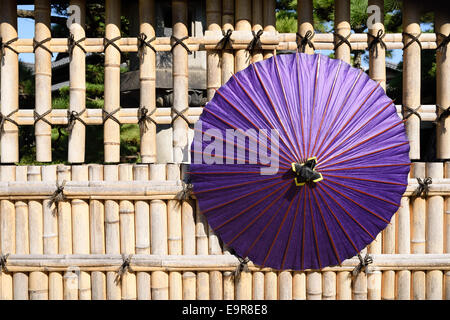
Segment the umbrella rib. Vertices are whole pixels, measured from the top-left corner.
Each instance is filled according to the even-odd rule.
[[[215,91],[233,108],[238,112],[257,129],[259,130],[262,129],[258,127],[249,119],[233,104],[222,94],[221,94],[219,90]],[[288,161],[288,162],[292,162],[294,161],[292,157],[286,153],[287,152],[283,149],[280,150],[289,158],[289,160],[284,157],[282,157]],[[216,115],[210,111],[209,112],[209,113],[229,125],[231,125],[223,119]],[[264,131],[261,131],[266,137],[271,142],[273,141],[268,137]],[[287,144],[285,143],[283,139],[282,140],[282,142],[286,145],[284,146],[288,148]],[[269,123],[271,126],[273,130],[275,128],[274,127]],[[207,111],[209,110],[207,109],[203,109]],[[240,130],[234,127],[232,127],[238,130]],[[238,81],[236,77],[235,79]],[[282,155],[276,154],[280,156]],[[267,118],[266,121],[268,121]],[[282,138],[281,136],[279,137]]]
[[[278,78],[282,89],[284,99],[286,104],[286,108],[289,114],[289,118],[292,130],[294,133],[296,145],[297,149],[296,149],[300,156],[301,158],[302,156],[301,148],[300,146],[298,141],[299,141],[294,125],[292,119],[292,117],[287,99],[287,98],[283,82],[281,78],[281,76],[278,63],[277,55],[274,55],[275,66],[276,66]]]
[[[328,236],[329,241],[333,248],[334,253],[339,263],[340,264],[341,264],[341,260],[338,253],[333,239],[331,234],[329,230],[325,219],[323,215],[323,213],[321,209],[314,190],[312,190],[312,193],[318,208]]]
[[[367,121],[363,124],[356,130],[349,135],[344,139],[335,147],[330,151],[329,151],[321,158],[326,158],[329,154],[333,152],[349,139],[354,135],[360,131],[362,129],[375,118],[382,112],[388,108],[393,102],[392,100],[391,102],[381,109],[373,116]]]
[[[354,200],[334,188],[326,183],[324,178],[324,180],[321,182],[325,185],[339,194],[357,205],[361,208],[370,213],[382,221],[389,224],[390,222],[384,218],[375,213],[364,206],[360,204]]]
[[[342,210],[356,223],[374,240],[375,240],[375,238],[365,227],[361,225],[362,224],[348,212],[334,197],[319,184],[318,183],[318,187],[324,191]],[[356,250],[358,251],[357,248]]]
[[[285,128],[275,107],[261,78],[258,69],[255,64],[251,65],[256,74],[265,94],[269,101],[271,106],[275,113],[277,117],[278,121],[282,128],[292,148],[298,159],[299,160],[300,160],[300,156],[295,149],[292,141]]]
[[[326,112],[328,110],[329,104],[331,100],[331,97],[334,92],[335,86],[340,69],[341,68],[342,60],[339,60],[338,68],[337,69],[334,79],[333,83],[332,88],[330,91],[327,101],[318,130],[316,136],[312,151],[313,156],[316,146],[317,141],[321,131],[323,123],[325,118]]]
[[[233,77],[236,81],[240,87],[251,101],[252,101],[253,104],[263,116],[266,121],[270,126],[272,129],[276,130],[274,126],[270,120],[269,120],[256,103],[251,97],[247,90],[244,87],[237,77],[234,74]],[[280,135],[280,138],[284,145],[289,151],[290,149],[290,148],[284,138]],[[287,155],[287,153],[286,153],[283,148],[283,152]],[[294,161],[294,160],[290,157],[292,160],[293,163]]]
[[[316,101],[317,89],[318,77],[320,65],[321,57],[319,54],[317,64],[315,76],[314,88],[313,101],[311,108],[311,116],[310,121],[309,134],[307,152],[307,159],[311,156],[310,154],[311,142],[312,124],[313,126],[314,113]]]
[[[342,186],[346,188],[360,193],[376,199],[383,201],[392,205],[398,208],[400,205],[390,201],[382,198],[365,192],[352,187],[348,186],[345,185],[329,179],[326,179],[324,178],[325,181],[328,181],[338,185]]]
[[[396,185],[403,186],[407,186],[407,184],[394,182],[388,181],[384,181],[372,179],[360,178],[348,176],[342,176],[324,173],[321,174],[323,175],[339,178],[357,180],[364,181],[375,182],[379,183]]]
[[[402,166],[410,166],[410,163],[401,163],[397,164],[391,164],[381,165],[365,166],[349,167],[330,169],[322,169],[321,172],[336,171],[350,170],[357,169],[376,168],[383,167]]]
[[[296,55],[296,63],[298,84],[299,98],[299,104],[300,118],[301,130],[302,144],[304,153],[306,153],[305,140],[304,136],[303,119],[302,101],[301,98],[300,79],[300,75],[299,64],[298,59],[299,61],[299,54],[297,50]]]
[[[358,81],[363,73],[363,72],[361,69],[360,71],[348,93],[343,102],[334,116],[332,123],[336,123],[336,120],[338,116],[342,113],[342,111],[354,89],[355,88]],[[321,140],[320,144],[319,144],[317,152],[319,152],[320,151],[322,147],[324,142],[325,142],[326,138],[329,134],[331,129],[332,129],[332,126],[330,125],[325,135],[323,140]]]
[[[238,184],[225,186],[211,189],[203,190],[202,190],[198,192],[193,192],[194,195],[196,195],[207,192],[212,192],[226,189],[231,188],[238,187],[251,184],[256,183],[267,181],[279,178],[280,177],[276,176],[274,177],[258,180],[254,180],[241,183]]]
[[[319,267],[320,270],[322,267],[320,256],[319,244],[318,242],[316,229],[315,227],[314,216],[312,208],[311,195],[311,191],[309,187],[308,190],[308,197],[310,209],[310,216],[311,214],[313,232],[315,243],[316,250]]]
[[[405,141],[407,142],[400,143],[396,145],[390,146],[382,149],[376,150],[372,152],[354,157],[337,162],[329,164],[323,167],[320,167],[318,164],[316,168],[317,169],[323,170],[321,169],[326,168],[345,162],[346,162],[364,157],[370,155],[380,152],[384,151],[401,146],[409,143],[409,141]]]
[[[236,215],[230,218],[215,228],[215,230],[221,229],[224,226],[237,218],[247,211],[255,206],[268,198],[283,188],[286,187],[289,181],[280,186],[280,187],[268,194],[249,207],[246,208],[240,212]],[[282,195],[284,195],[284,193],[282,193],[278,198],[273,201],[270,205],[263,210],[261,214],[268,210]],[[234,237],[227,245],[232,243],[237,237]],[[250,224],[246,227],[248,227],[252,224]]]

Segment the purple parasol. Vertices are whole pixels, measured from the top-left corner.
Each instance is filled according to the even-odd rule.
[[[191,179],[200,210],[206,217],[210,225],[226,244],[234,249],[239,256],[248,257],[256,264],[277,269],[316,269],[338,264],[356,254],[375,239],[378,233],[385,228],[398,208],[401,197],[406,188],[410,162],[408,141],[402,120],[398,116],[392,100],[387,97],[382,87],[361,70],[353,68],[344,62],[319,55],[297,53],[277,56],[251,65],[235,75],[217,91],[213,99],[207,104],[197,124],[192,148]]]

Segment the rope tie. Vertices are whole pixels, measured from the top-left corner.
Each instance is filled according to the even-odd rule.
[[[446,118],[450,116],[450,107],[445,108],[438,105],[436,105],[436,112],[438,113],[439,110],[443,110],[442,111],[437,118],[436,122],[434,123],[440,123],[443,125],[445,120]],[[446,132],[446,128],[443,126],[442,125],[442,131],[443,129],[444,133]]]
[[[74,35],[71,33],[68,38],[67,44],[68,48],[69,58],[72,59],[73,51],[76,47],[80,48],[86,55],[86,51],[80,43],[85,40],[86,40],[86,37],[81,38],[75,42]]]
[[[109,119],[113,120],[114,121],[118,124],[121,125],[120,121],[114,116],[114,114],[120,111],[120,107],[110,112],[109,112],[104,109],[102,109],[103,123],[104,124]]]
[[[181,201],[182,200],[187,201],[189,198],[193,193],[193,187],[192,183],[191,183],[188,178],[188,181],[182,181],[182,191],[181,191],[176,195],[176,199]]]
[[[155,36],[151,38],[147,41],[147,35],[144,33],[140,33],[138,37],[137,36],[138,46],[138,56],[140,59],[144,59],[143,58],[146,53],[146,49],[147,47],[154,51],[155,55],[156,54],[156,50],[154,46],[151,43],[156,40],[156,36]]]
[[[9,273],[8,269],[7,268],[7,258],[8,260],[9,253],[7,254],[0,254],[0,275],[2,272]]]
[[[103,39],[104,52],[106,52],[107,47],[110,45],[114,47],[120,54],[121,56],[122,54],[122,52],[120,48],[115,42],[121,39],[121,36],[119,36],[112,39],[104,38]]]
[[[248,271],[248,264],[250,261],[248,257],[243,258],[237,254],[235,250],[231,248],[230,253],[233,255],[238,259],[239,263],[233,273],[234,278],[238,280],[240,277],[242,272],[247,271]]]
[[[47,47],[43,44],[50,41],[51,39],[51,37],[50,37],[38,42],[34,37],[33,40],[33,54],[36,50],[36,49],[40,47],[41,48],[45,50],[51,54],[49,55],[52,55],[52,51]]]
[[[255,33],[255,31],[252,31],[253,38],[251,42],[249,44],[247,48],[248,51],[252,52],[256,49],[261,49],[261,40],[260,38],[263,33],[263,32],[262,28]]]
[[[375,57],[378,57],[378,48],[377,44],[381,44],[380,45],[382,49],[386,50],[386,45],[383,39],[385,35],[385,34],[381,28],[380,31],[379,29],[376,36],[375,36],[369,33],[368,34],[368,40],[369,38],[373,39],[368,43],[368,48],[369,52],[371,52],[375,51]]]
[[[420,114],[419,115],[418,111],[421,106],[419,105],[418,107],[414,108],[413,108],[403,105],[403,119],[406,120],[413,115],[417,116],[421,122],[422,120]]]
[[[172,110],[175,115],[172,119],[171,124],[172,125],[178,117],[182,118],[188,125],[188,127],[190,123],[189,121],[184,114],[189,109],[188,107],[184,109],[181,111],[179,111],[173,107],[172,106]]]
[[[6,121],[8,121],[13,124],[17,126],[19,126],[17,122],[15,120],[11,119],[11,116],[15,113],[19,111],[19,109],[15,109],[7,115],[6,116],[4,115],[0,112],[0,132],[3,133],[4,131],[4,125]]]
[[[80,117],[86,110],[86,108],[79,112],[78,112],[74,110],[67,110],[67,114],[68,122],[67,128],[66,128],[69,133],[71,133],[76,122],[76,121],[80,121],[85,127],[86,125],[86,124],[83,119],[80,118]]]
[[[9,46],[14,42],[18,40],[18,37],[11,39],[10,40],[3,43],[3,40],[1,36],[0,39],[0,58],[2,63],[4,63],[4,58],[6,51],[6,49],[10,49],[12,51],[17,54],[19,54],[18,50],[17,52],[13,47]]]
[[[450,33],[446,37],[444,34],[437,32],[437,37],[441,37],[442,39],[441,43],[437,46],[436,50],[439,51],[445,55],[446,54],[447,46],[450,42]]]
[[[124,274],[128,271],[132,271],[130,264],[131,264],[132,255],[131,254],[127,256],[124,254],[122,254],[122,264],[117,271],[117,273],[116,277],[114,281],[117,285],[118,284],[120,283],[122,279]]]
[[[35,126],[38,121],[43,121],[49,125],[51,126],[52,125],[45,117],[50,114],[52,110],[50,109],[48,110],[42,114],[37,113],[35,110],[33,111],[34,119],[34,124]]]
[[[338,33],[333,33],[334,39],[338,38],[339,40],[334,46],[334,50],[335,50],[340,46],[345,43],[349,48],[351,52],[352,49],[351,45],[349,41],[350,40],[348,40],[351,35],[351,33],[350,33],[345,37]]]
[[[221,40],[217,43],[216,48],[220,50],[222,50],[226,48],[229,43],[231,45],[233,41],[232,42],[231,37],[233,30],[229,29],[225,32],[225,30],[222,30],[222,34],[223,36]]]
[[[144,106],[138,109],[138,123],[140,128],[141,134],[145,133],[148,129],[147,122],[150,121],[157,125],[157,123],[152,117],[152,115],[156,112],[156,108],[154,108],[149,114],[149,110]]]
[[[173,48],[174,50],[175,46],[180,45],[187,51],[189,55],[193,53],[192,52],[184,42],[184,40],[190,39],[189,38],[189,36],[186,36],[182,38],[181,39],[176,37],[172,35],[170,39],[175,41],[172,46],[170,52],[173,53]]]
[[[54,214],[56,213],[59,202],[65,201],[66,200],[66,196],[64,194],[64,189],[66,182],[66,180],[63,180],[62,184],[61,182],[61,186],[57,181],[56,184],[56,189],[51,196],[49,200],[48,207],[51,208],[53,204],[55,205],[55,209],[53,213]]]
[[[297,41],[297,47],[297,49],[300,49],[300,52],[304,53],[307,45],[314,50],[315,50],[315,48],[313,42],[311,41],[313,38],[315,34],[315,33],[310,30],[308,30],[303,37],[298,31],[296,34],[296,36],[297,40],[299,39],[300,41]]]
[[[373,263],[373,257],[368,254],[367,253],[363,259],[360,253],[358,253],[359,263],[354,269],[353,268],[352,274],[354,277],[358,275],[361,271],[365,271],[363,272],[367,273],[367,268],[369,264]]]
[[[406,32],[402,32],[402,35],[410,38],[411,40],[404,46],[403,50],[404,50],[408,47],[413,43],[416,42],[419,46],[422,51],[422,46],[420,41],[419,38],[421,34],[420,32],[419,35],[417,37],[412,34]]]
[[[432,183],[432,178],[430,177],[428,177],[422,180],[421,178],[416,178],[418,182],[419,185],[412,195],[413,198],[420,197],[424,198],[428,196],[429,189],[429,185],[433,184]]]

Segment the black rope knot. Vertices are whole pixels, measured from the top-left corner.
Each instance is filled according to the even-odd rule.
[[[436,112],[438,113],[439,110],[443,110],[442,111],[437,118],[436,123],[441,123],[442,125],[442,127],[441,127],[444,133],[446,132],[446,129],[444,125],[443,125],[446,118],[450,116],[450,107],[445,108],[438,105],[436,105]]]
[[[191,182],[190,183],[190,178],[188,178],[186,179],[181,181],[182,185],[182,191],[181,191],[178,193],[177,193],[175,198],[178,200],[184,200],[184,201],[188,200],[193,193],[193,186]]]
[[[120,48],[115,42],[121,39],[121,36],[118,36],[112,39],[104,38],[103,37],[103,42],[104,50],[102,51],[106,52],[107,47],[111,45],[112,46],[118,51],[122,59],[122,52]]]
[[[256,49],[261,49],[261,41],[260,37],[262,36],[263,32],[262,28],[255,33],[255,31],[252,31],[253,38],[251,42],[249,44],[247,48],[248,51],[252,52]]]
[[[51,37],[48,38],[44,39],[41,41],[37,41],[34,37],[33,40],[33,53],[35,52],[37,48],[41,48],[45,50],[52,55],[52,51],[47,47],[43,44],[50,41],[51,39]]]
[[[313,42],[311,41],[313,38],[315,34],[315,33],[310,30],[308,30],[303,37],[298,31],[296,34],[296,39],[301,41],[297,41],[297,48],[300,49],[300,52],[304,53],[307,45],[314,50],[315,50],[315,48]]]
[[[7,268],[7,261],[9,254],[9,253],[5,254],[0,254],[0,275],[2,272],[9,273],[8,269]]]
[[[377,44],[381,44],[380,45],[382,49],[386,50],[386,45],[383,39],[385,35],[385,34],[381,28],[380,31],[379,29],[376,36],[375,36],[369,33],[368,34],[368,39],[371,38],[373,39],[368,43],[368,48],[369,52],[371,52],[375,51],[375,57],[378,57],[378,48]]]
[[[354,277],[358,275],[361,271],[365,271],[363,272],[367,273],[367,268],[369,264],[373,263],[373,257],[368,254],[367,253],[363,259],[360,253],[358,253],[359,263],[354,269],[353,268],[352,274]]]
[[[409,47],[412,43],[416,42],[419,46],[422,51],[422,46],[420,41],[419,38],[421,34],[420,32],[418,36],[416,36],[414,35],[406,32],[402,32],[402,35],[410,38],[411,40],[404,46],[403,50],[404,50]]]
[[[226,48],[229,43],[231,46],[232,42],[231,37],[233,30],[229,29],[225,32],[225,30],[222,30],[222,34],[223,36],[221,40],[217,43],[216,48],[220,50],[222,50]]]
[[[66,196],[64,194],[64,189],[66,182],[66,180],[62,180],[64,181],[61,184],[61,186],[57,181],[56,184],[56,189],[51,196],[48,203],[48,207],[51,208],[53,204],[55,204],[55,208],[53,213],[55,214],[57,210],[58,203],[66,200]]]
[[[114,114],[120,111],[120,107],[110,112],[109,112],[104,109],[102,109],[103,123],[104,124],[109,119],[113,120],[114,121],[118,124],[120,125],[121,124],[119,120],[114,116]]]
[[[441,43],[437,46],[436,50],[442,52],[440,53],[446,54],[447,46],[450,42],[450,33],[446,37],[444,34],[437,32],[437,37],[441,37],[442,39]]]
[[[334,51],[335,50],[340,46],[345,43],[349,48],[351,52],[352,49],[351,45],[349,41],[350,40],[348,40],[351,35],[351,33],[350,33],[345,37],[342,35],[338,33],[333,33],[334,39],[338,38],[339,40],[335,43],[334,47]]]
[[[424,198],[428,196],[429,188],[429,187],[432,183],[432,178],[430,177],[428,177],[424,179],[418,178],[416,178],[419,184],[415,191],[413,192],[412,196],[413,198],[420,197]]]
[[[237,254],[235,250],[231,248],[230,253],[236,257],[238,259],[239,263],[233,273],[234,278],[238,280],[240,277],[242,272],[244,272],[248,271],[248,264],[250,261],[248,257],[243,258],[239,255]]]
[[[124,254],[122,254],[122,264],[117,271],[117,273],[116,277],[114,281],[117,285],[118,284],[120,283],[122,279],[124,274],[128,271],[132,271],[131,267],[130,263],[131,264],[132,255],[131,254],[127,256]]]
[[[85,127],[87,125],[81,117],[81,115],[87,110],[85,109],[81,110],[83,111],[78,112],[74,110],[67,110],[67,114],[68,122],[67,128],[66,128],[69,133],[71,133],[76,121],[80,121]]]
[[[3,65],[4,61],[4,57],[6,52],[6,49],[10,49],[12,51],[17,54],[19,54],[18,50],[17,52],[13,47],[9,46],[14,42],[18,40],[18,37],[11,39],[5,42],[4,43],[2,37],[0,37],[0,58]]]
[[[151,44],[156,38],[155,36],[151,38],[147,41],[147,35],[144,33],[140,33],[138,37],[137,36],[138,46],[138,53],[137,53],[139,58],[142,59],[146,53],[146,49],[147,47],[154,51],[155,55],[156,54],[156,50],[154,46]]]
[[[3,115],[0,111],[0,133],[3,133],[4,131],[4,125],[6,121],[8,121],[13,124],[17,126],[19,126],[18,124],[15,120],[11,119],[11,116],[15,113],[19,111],[19,109],[15,109],[7,115]]]
[[[189,121],[184,114],[186,112],[189,110],[189,107],[186,108],[181,111],[178,111],[176,108],[172,107],[171,109],[175,116],[173,116],[171,123],[172,126],[173,124],[178,117],[182,118],[187,124],[189,127],[190,122]]]
[[[75,41],[74,36],[71,32],[67,40],[68,51],[69,55],[69,59],[72,59],[73,51],[75,48],[76,47],[80,48],[86,55],[86,51],[80,43],[85,40],[86,40],[86,37],[80,38],[79,40]]]
[[[192,52],[184,42],[184,40],[190,39],[189,38],[189,36],[186,36],[182,38],[181,39],[176,37],[172,35],[170,39],[175,41],[172,46],[170,51],[172,54],[174,49],[177,45],[181,45],[186,50],[189,55],[193,53]]]
[[[405,105],[402,106],[403,110],[403,119],[406,120],[413,115],[417,116],[418,117],[420,121],[422,121],[421,117],[418,111],[419,110],[421,106],[419,105],[418,107],[414,108],[409,107]]]
[[[34,120],[34,124],[35,126],[38,121],[43,121],[49,125],[51,126],[52,125],[45,117],[50,114],[52,110],[50,109],[48,110],[42,114],[37,113],[35,109],[33,112]]]
[[[151,116],[156,112],[156,108],[154,108],[149,114],[149,110],[144,106],[143,106],[138,109],[138,122],[140,129],[141,135],[147,131],[148,127],[147,122],[150,121],[157,125],[157,123]]]

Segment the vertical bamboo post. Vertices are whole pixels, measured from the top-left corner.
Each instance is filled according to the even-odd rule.
[[[71,200],[72,207],[73,243],[73,254],[90,254],[90,218],[89,205],[86,200],[76,199]],[[80,271],[78,277],[78,292],[80,300],[92,300],[91,283],[91,275],[85,271]],[[89,178],[88,166],[84,165],[74,165],[72,168],[72,181],[87,181]]]
[[[211,300],[223,300],[223,275],[221,271],[210,271],[210,296]],[[208,227],[209,254],[214,255],[222,255],[222,250],[219,238],[214,232],[211,227]]]
[[[167,210],[166,203],[161,200],[151,200],[150,205],[151,244],[151,254],[160,255],[168,255],[167,218]],[[169,299],[169,278],[167,272],[161,271],[153,271],[151,277],[151,287],[152,291],[151,294],[153,300],[165,300]],[[166,168],[165,164],[150,164],[150,181],[162,181],[166,180]]]
[[[293,299],[296,300],[306,300],[306,274],[303,272],[294,272],[293,277]]]
[[[0,65],[1,84],[0,97],[1,106],[0,111],[3,116],[7,116],[19,108],[19,91],[18,86],[19,82],[18,63],[18,55],[6,47],[4,51],[3,61]],[[20,161],[19,160],[18,127],[9,121],[5,121],[3,128],[0,132],[0,157],[1,163],[12,163]],[[2,8],[0,11],[0,33],[4,43],[8,42],[17,37],[17,10],[16,1],[12,0],[7,0],[2,2]],[[14,113],[10,118],[15,119]],[[14,43],[10,45],[14,48]]]
[[[127,256],[131,254],[135,254],[135,214],[133,202],[128,200],[121,200],[119,206],[120,234],[121,253]],[[136,273],[128,271],[122,276],[121,283],[122,300],[136,300]],[[133,166],[130,164],[119,164],[119,181],[133,181]]]
[[[234,275],[232,271],[225,271],[223,274],[223,299],[226,300],[234,300],[235,298],[235,290]],[[224,244],[224,250],[223,250],[225,255],[229,255],[231,254],[228,247]]]
[[[38,200],[31,200],[28,202],[29,210],[29,242],[30,254],[44,254],[43,237],[43,208],[42,203]],[[29,273],[29,296],[30,300],[48,300],[48,275],[44,272],[38,271],[34,271]],[[41,181],[41,166],[29,166],[27,174],[28,181]]]
[[[414,41],[409,37],[404,34],[403,40],[405,48],[403,51],[403,92],[402,101],[404,106],[419,111],[421,103],[420,99],[421,81],[417,81],[421,76],[421,49],[418,43]],[[403,3],[403,32],[408,33],[417,37],[421,33],[420,24],[420,12],[418,8],[418,1],[414,0],[408,0]],[[405,125],[410,144],[410,159],[415,160],[420,159],[420,119],[414,114],[407,119]]]
[[[135,202],[135,213],[136,219],[135,223],[136,229],[136,254],[150,254],[150,209],[148,201],[139,200]],[[137,300],[151,300],[151,278],[149,272],[137,272],[136,276],[137,286]],[[134,180],[139,181],[148,181],[149,177],[149,165],[145,164],[146,165],[135,165],[134,170]]]
[[[28,205],[26,201],[15,201],[15,254],[29,254],[29,248]],[[29,300],[28,289],[28,273],[24,272],[15,272],[13,275],[13,285],[14,291],[13,296],[14,300]],[[26,174],[27,166],[16,166],[16,181],[25,182],[27,179]]]
[[[359,272],[353,279],[353,300],[367,300],[367,277],[365,272]],[[359,253],[363,256],[367,254],[367,248],[365,248]]]
[[[228,80],[234,73],[234,55],[232,49],[222,49],[221,69],[222,77],[221,75],[222,84],[225,84]],[[222,29],[225,33],[229,30],[234,30],[234,5],[235,5],[233,0],[222,0]]]
[[[436,56],[436,104],[445,109],[450,107],[450,47],[447,42],[445,47],[437,51]],[[437,123],[437,157],[440,159],[450,159],[450,118],[448,117]],[[450,35],[450,15],[447,10],[437,7],[435,11],[435,31],[445,36]],[[437,40],[437,44],[440,45],[444,39],[440,36]],[[439,114],[444,110],[440,110]]]
[[[275,271],[267,271],[266,273],[265,271],[264,288],[264,299],[267,300],[277,300],[278,298],[278,282],[277,275]]]
[[[195,210],[196,214],[196,237],[197,255],[208,255],[208,225],[205,216],[201,214],[199,209],[198,202],[195,202],[196,206]],[[208,272],[199,271],[197,274],[197,300],[210,300],[209,276]]]
[[[42,46],[35,46],[35,112],[42,116],[51,109],[51,78],[52,74],[51,67],[51,62],[52,54],[44,48],[51,50],[49,41],[45,41]],[[42,42],[51,37],[50,12],[50,0],[35,0],[34,16],[35,18],[35,42]],[[35,122],[36,150],[36,160],[40,162],[50,162],[52,158],[51,149],[51,126],[43,120]],[[49,114],[44,119],[50,119]]]
[[[425,253],[425,235],[426,231],[425,227],[426,211],[426,201],[421,197],[411,198],[412,206],[412,220],[411,243],[411,253]],[[413,290],[412,295],[414,300],[421,300],[425,299],[425,271],[412,271],[412,286]],[[413,172],[414,177],[425,178],[425,163],[415,162],[413,167],[414,173]]]
[[[322,277],[321,273],[316,271],[311,271],[313,272],[307,272],[306,279],[306,299],[309,300],[321,300],[322,298]]]
[[[350,20],[350,0],[335,0],[335,33],[345,38],[349,35],[351,31]],[[337,59],[340,59],[350,64],[350,47],[345,43],[343,43],[337,47],[335,51],[335,55]],[[337,37],[335,37],[335,44],[336,44],[342,41]]]
[[[183,248],[183,255],[196,255],[196,244],[195,233],[196,235],[195,214],[193,204],[191,200],[181,201],[182,226]],[[196,299],[196,273],[189,271],[185,271],[187,272],[183,272],[183,299],[188,300]]]
[[[252,286],[253,288],[253,292],[252,299],[255,300],[264,300],[264,292],[265,294],[264,285],[265,284],[264,277],[264,273],[259,271],[254,271],[252,277],[253,275],[253,282]]]
[[[382,272],[378,270],[373,270],[369,269],[367,272],[367,299],[372,300],[381,300],[382,276]],[[375,239],[367,248],[367,252],[370,254],[382,254],[382,232],[380,232]]]
[[[323,273],[323,292],[322,297],[323,295],[323,300],[336,300],[336,273],[331,271],[328,271]]]
[[[444,244],[445,242],[445,253],[450,253],[450,197],[446,196],[448,197],[445,197],[445,208],[446,208],[444,221],[445,239]],[[450,300],[450,271],[446,271],[445,273],[444,280],[445,291],[444,298],[446,300]],[[448,179],[450,178],[450,162],[445,162],[445,178]]]
[[[180,255],[183,253],[182,244],[182,232],[181,209],[181,203],[177,200],[168,200],[167,205],[168,235],[168,253],[171,255]],[[180,272],[174,272],[169,273],[169,286],[170,284],[169,292],[171,300],[180,300],[183,298],[182,289],[182,276]],[[173,163],[167,163],[167,180],[174,181],[180,180],[180,165]]]
[[[214,95],[216,90],[220,87],[221,83],[221,75],[220,54],[220,50],[207,50],[207,97],[208,101],[211,100]],[[221,8],[222,4],[222,0],[216,0],[212,1],[206,1],[206,22],[208,30],[213,31],[221,31],[222,12]]]
[[[104,208],[105,212],[105,250],[107,254],[120,254],[120,230],[119,226],[120,220],[119,205],[117,201],[113,200],[105,200]],[[115,281],[117,273],[113,271],[108,271],[106,274],[106,295],[108,300],[121,300],[121,285]],[[119,176],[118,171],[118,165],[104,165],[104,181],[118,181]]]
[[[282,300],[292,300],[292,276],[291,272],[287,271],[281,271],[279,274],[279,299]]]
[[[235,27],[236,31],[251,31],[252,29],[250,21],[251,21],[251,16],[252,12],[251,5],[251,0],[235,0]],[[235,53],[235,73],[244,69],[249,65],[250,61],[250,52],[246,49],[238,49]]]
[[[70,103],[69,108],[70,112],[84,114],[86,96],[85,55],[83,51],[75,46],[71,54],[70,67],[70,82],[69,86],[70,94]],[[86,130],[84,124],[79,121],[75,121],[68,140],[68,161],[71,163],[83,163],[85,159],[85,132]],[[78,41],[85,37],[85,0],[71,0],[70,5],[78,7],[80,15],[80,21],[74,21],[70,26],[70,33],[74,36],[74,41]],[[84,46],[84,41],[81,41],[79,45]]]
[[[385,50],[380,43],[376,43],[374,48],[369,51],[369,76],[374,80],[381,83],[380,84],[385,90],[386,86],[386,77],[385,54]],[[384,25],[384,0],[369,0],[369,6],[375,5],[379,9],[380,15],[380,21],[373,23],[371,28],[369,28],[368,32],[372,37],[368,36],[368,42],[372,41],[377,35],[380,31],[380,34],[384,34],[385,30]]]
[[[89,204],[90,208],[90,250],[91,254],[105,254],[105,206],[103,201],[92,199]],[[92,298],[94,300],[105,300],[107,296],[106,293],[106,276],[104,272],[98,271],[93,271],[91,274]],[[89,175],[89,181],[103,181],[103,165],[91,164],[88,169]]]
[[[275,33],[276,31],[276,13],[275,9],[276,1],[274,0],[264,0],[263,11],[263,21],[264,29],[262,29],[266,32],[271,32]],[[274,55],[274,50],[266,50],[262,53],[264,53],[264,59],[268,59]]]
[[[156,65],[155,52],[149,48],[144,46],[143,52],[141,56],[140,65],[140,106],[147,108],[149,113],[152,113],[156,107]],[[149,163],[156,162],[156,126],[152,121],[147,121],[147,130],[141,133],[140,149],[141,153],[141,159],[142,163]],[[140,33],[143,33],[147,37],[147,42],[155,36],[155,31],[154,27],[155,23],[155,5],[154,0],[139,0],[140,20]]]
[[[305,36],[308,31],[314,32],[313,11],[313,0],[297,0],[298,25],[298,32],[301,36]],[[305,49],[305,53],[311,54],[314,53],[314,49],[307,45],[306,45]],[[314,43],[313,38],[310,42]]]
[[[260,0],[252,0],[252,29],[256,34],[259,30],[263,30],[263,5]],[[254,51],[251,56],[251,61],[252,63],[263,60],[263,54],[262,50],[254,50]]]
[[[388,254],[395,254],[395,241],[396,225],[395,223],[396,215],[393,215],[390,223],[383,232],[383,253]],[[393,300],[395,297],[395,271],[392,270],[382,271],[382,299],[387,300]]]
[[[401,205],[397,213],[397,252],[400,254],[408,254],[411,252],[410,249],[410,202],[408,197],[402,197],[401,201]],[[397,294],[396,298],[402,300],[409,300],[411,296],[411,272],[408,270],[401,270],[397,272]]]
[[[340,300],[351,300],[352,298],[352,284],[351,273],[347,271],[341,271],[337,273],[337,299]]]
[[[120,108],[120,73],[121,53],[112,45],[108,45],[105,51],[104,100],[104,111],[110,114]],[[118,163],[120,160],[120,125],[110,117],[104,123],[104,155],[106,163]],[[120,26],[121,22],[121,1],[117,0],[107,0],[105,4],[105,37],[110,41],[121,36]],[[115,112],[112,116],[120,121],[119,112]],[[119,44],[120,40],[113,43]]]
[[[186,162],[188,158],[188,125],[185,120],[176,113],[186,114],[189,106],[188,99],[188,52],[181,44],[175,45],[175,38],[180,39],[188,36],[187,22],[187,0],[172,0],[172,19],[173,23],[172,36],[176,37],[171,40],[173,56],[173,109],[177,112],[173,112],[173,161],[177,163]]]
[[[0,200],[0,253],[5,254],[14,254],[16,250],[15,247],[15,207],[13,202],[9,200]],[[1,279],[0,296],[0,300],[12,300],[13,296],[13,274],[2,272],[0,275]],[[15,181],[15,170],[14,166],[0,166],[0,181],[4,182]]]
[[[426,230],[426,253],[443,254],[444,244],[443,226],[444,220],[443,212],[444,210],[444,200],[442,196],[429,196],[427,203]],[[443,295],[443,272],[440,270],[429,270],[426,275],[426,299],[431,300],[441,300]],[[426,172],[427,170],[427,175],[433,179],[442,179],[444,175],[443,163],[427,163]]]

